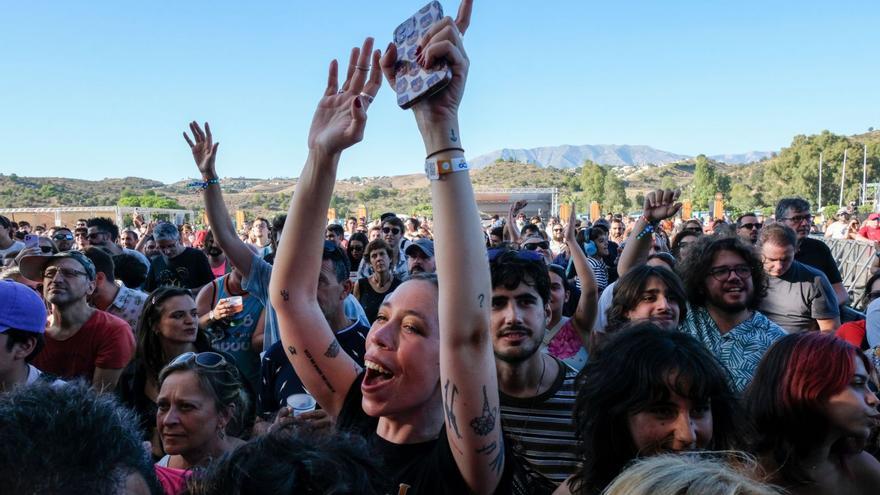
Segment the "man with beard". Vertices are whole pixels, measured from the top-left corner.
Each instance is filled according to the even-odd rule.
[[[436,273],[436,265],[434,257],[434,245],[433,241],[429,239],[419,238],[409,244],[405,251],[409,275],[411,276],[417,273]]]
[[[70,251],[74,246],[74,236],[72,231],[65,227],[53,227],[49,232],[49,236],[53,241],[60,252]]]
[[[757,310],[766,291],[765,276],[762,263],[751,246],[738,237],[726,237],[704,236],[695,243],[688,255],[678,267],[689,301],[686,317],[679,328],[702,341],[730,373],[733,387],[740,394],[749,383],[763,355],[774,342],[785,335],[784,330]]]
[[[551,318],[551,281],[547,266],[541,255],[534,251],[507,251],[499,249],[490,253],[492,288],[490,324],[501,402],[501,414],[503,429],[507,437],[511,438],[523,461],[550,483],[559,484],[575,471],[578,463],[571,455],[575,447],[574,426],[572,415],[576,393],[574,386],[577,372],[553,356],[540,351],[547,326]]]
[[[738,217],[736,222],[737,228],[737,234],[745,240],[753,245],[757,243],[758,237],[762,227],[762,223],[759,222],[756,216],[752,213],[746,213]]]
[[[839,304],[844,305],[849,302],[849,296],[842,282],[842,277],[836,262],[828,246],[823,242],[809,237],[813,218],[810,211],[810,204],[802,198],[783,198],[777,204],[775,212],[777,221],[791,228],[797,233],[798,245],[795,260],[813,267],[824,273],[832,285]]]
[[[21,259],[20,267],[22,274],[28,279],[43,282],[45,299],[51,306],[51,322],[46,330],[44,348],[36,357],[33,364],[40,369],[65,379],[82,377],[90,381],[97,390],[113,390],[123,369],[128,363],[133,355],[135,344],[131,328],[124,320],[90,306],[86,300],[95,290],[96,269],[90,259],[80,252],[71,251],[49,256],[27,256]]]

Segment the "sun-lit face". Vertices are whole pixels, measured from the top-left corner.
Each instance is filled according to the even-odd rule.
[[[781,246],[777,244],[768,242],[761,245],[761,251],[763,266],[766,273],[773,277],[781,277],[790,269],[794,261],[795,253],[795,246]]]
[[[561,315],[564,306],[568,299],[568,295],[565,289],[565,285],[563,279],[556,273],[550,270],[550,308],[554,319]]]
[[[539,350],[551,314],[549,301],[546,305],[534,287],[525,283],[521,283],[513,290],[500,285],[493,288],[490,322],[494,353],[497,359],[514,363],[526,360]]]
[[[179,255],[184,251],[185,247],[179,240],[169,239],[163,239],[156,241],[156,251],[169,258],[173,258]]]
[[[218,411],[214,399],[202,389],[199,379],[195,372],[187,370],[170,373],[163,382],[157,398],[157,427],[165,453],[192,458],[202,458],[218,441],[218,430],[225,429],[229,416]]]
[[[723,250],[716,253],[709,271],[705,278],[705,285],[707,302],[718,308],[727,311],[741,311],[747,307],[754,292],[754,287],[750,266],[746,260],[736,252]]]
[[[799,211],[788,208],[783,217],[777,220],[795,230],[799,241],[800,240],[809,235],[812,224],[812,216],[809,210],[805,211]]]
[[[95,282],[90,280],[82,264],[73,259],[67,258],[51,260],[44,270],[43,283],[45,299],[51,303],[61,307],[79,301],[93,293],[95,289]]]
[[[845,435],[857,438],[867,439],[873,429],[880,425],[880,412],[878,408],[879,401],[875,393],[869,389],[869,375],[862,360],[856,355],[854,359],[855,369],[851,381],[843,390],[829,398],[825,410],[831,427],[839,431]]]
[[[433,283],[422,280],[411,280],[400,285],[383,303],[367,336],[365,362],[367,369],[361,387],[363,395],[362,408],[369,416],[405,416],[416,412],[423,408],[440,407],[439,326],[437,308],[438,291]]]
[[[391,259],[386,249],[375,249],[370,252],[369,259],[369,263],[375,272],[384,272],[388,270],[391,262]]]
[[[156,331],[162,339],[178,344],[195,342],[198,330],[198,315],[195,300],[187,294],[168,298],[161,305],[161,316]]]
[[[649,321],[665,329],[673,330],[678,327],[680,311],[680,307],[671,291],[664,281],[658,277],[652,276],[647,281],[639,297],[637,305],[632,309],[625,313],[625,317],[630,321]]]

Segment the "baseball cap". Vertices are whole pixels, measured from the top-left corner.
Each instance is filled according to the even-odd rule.
[[[432,240],[423,238],[419,238],[409,244],[405,250],[405,254],[409,256],[414,249],[418,249],[422,251],[426,256],[430,257],[434,257],[434,244]]]
[[[8,280],[1,280],[0,285],[0,333],[5,333],[9,328],[41,334],[45,332],[47,313],[45,305],[41,298],[29,286]]]
[[[23,277],[36,281],[41,281],[43,271],[47,264],[54,260],[59,259],[70,258],[76,260],[83,266],[90,280],[95,280],[96,274],[96,270],[92,261],[81,252],[77,251],[67,251],[58,253],[51,256],[26,256],[21,259],[19,265]]]
[[[848,209],[844,207],[845,208],[839,208],[836,213],[837,215],[848,214],[849,214],[849,210]]]
[[[880,219],[880,213],[872,213],[868,216],[868,220],[875,220]]]

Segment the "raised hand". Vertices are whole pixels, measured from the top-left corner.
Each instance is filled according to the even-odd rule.
[[[646,220],[653,223],[673,216],[682,208],[682,203],[677,202],[680,195],[680,190],[667,190],[657,189],[659,190],[649,192],[645,197],[643,214]]]
[[[381,85],[381,74],[379,69],[380,51],[373,52],[373,38],[368,37],[361,48],[352,48],[346,79],[340,91],[338,84],[338,64],[335,59],[330,64],[327,87],[323,97],[320,101],[314,115],[308,138],[308,149],[334,155],[362,140],[367,119],[366,110],[376,95]]]
[[[203,176],[212,177],[216,177],[215,164],[216,153],[220,142],[213,143],[211,131],[208,123],[205,121],[204,132],[199,126],[198,122],[194,121],[188,124],[196,142],[194,143],[184,131],[183,136],[190,147],[197,166]]]
[[[576,235],[576,214],[575,205],[573,202],[571,205],[569,217],[567,221],[563,226],[564,230],[564,239],[567,244],[577,244]]]
[[[418,102],[412,107],[420,127],[424,134],[424,126],[433,123],[444,124],[450,122],[457,122],[458,109],[464,92],[469,66],[469,61],[463,45],[462,38],[470,23],[473,0],[462,0],[456,19],[454,20],[447,16],[433,26],[419,42],[420,51],[417,59],[423,67],[428,68],[436,64],[438,60],[446,60],[452,72],[452,79],[448,85],[440,91]],[[395,65],[397,61],[396,45],[390,43],[381,62],[382,71],[392,88],[396,87]]]
[[[512,204],[509,209],[510,216],[515,216],[523,209],[529,204],[526,200],[518,200]]]

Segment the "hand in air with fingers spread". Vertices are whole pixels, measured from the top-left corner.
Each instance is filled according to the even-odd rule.
[[[645,197],[643,213],[645,219],[651,222],[657,222],[673,216],[681,209],[682,203],[677,201],[680,195],[680,190],[659,190],[649,192]]]
[[[359,142],[363,139],[367,116],[366,112],[369,105],[375,97],[381,85],[381,74],[379,68],[380,50],[373,51],[374,38],[368,37],[364,42],[362,48],[352,48],[346,80],[340,90],[338,86],[338,63],[335,59],[330,63],[327,87],[313,117],[308,139],[309,149],[330,155],[334,155]]]
[[[189,145],[193,154],[193,157],[200,172],[205,176],[216,177],[215,164],[216,155],[219,143],[213,143],[211,131],[209,124],[205,122],[203,131],[197,122],[193,120],[189,125],[194,141],[184,131],[183,136]]]

